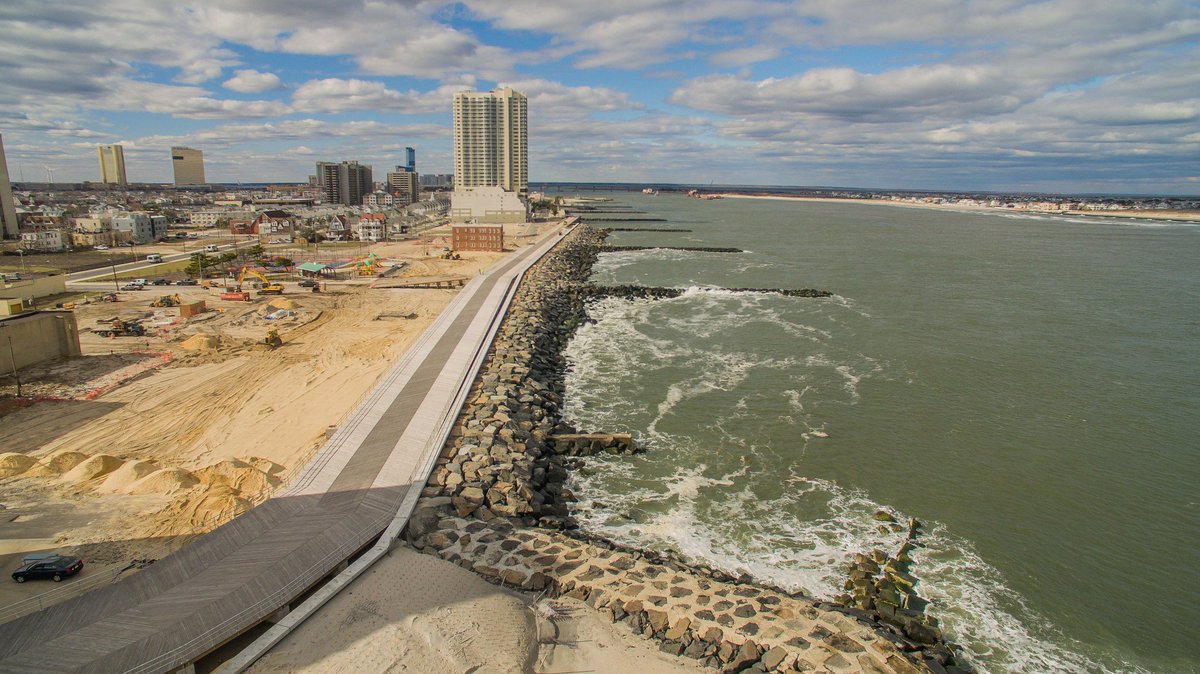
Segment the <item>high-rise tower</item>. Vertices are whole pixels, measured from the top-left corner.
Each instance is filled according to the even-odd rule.
[[[2,137],[0,137],[0,234],[3,238],[14,239],[20,236],[15,208],[15,204],[4,151]]]
[[[101,180],[105,184],[113,184],[123,186],[127,185],[126,171],[122,145],[101,145],[97,146]]]
[[[340,163],[316,162],[316,174],[317,186],[322,189],[325,202],[346,205],[362,205],[362,196],[373,191],[372,170],[371,166],[361,165],[356,161],[344,161]]]
[[[186,147],[172,147],[171,152],[175,186],[206,185],[202,151]]]
[[[528,194],[527,100],[524,95],[508,87],[488,92],[459,92],[454,95],[453,111],[455,187],[461,189],[480,187],[499,187],[506,191],[516,193],[523,198]]]

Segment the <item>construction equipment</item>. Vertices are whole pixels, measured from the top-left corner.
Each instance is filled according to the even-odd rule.
[[[461,258],[460,254],[454,250],[448,250],[440,256],[441,259],[452,260],[460,260]]]
[[[231,301],[239,301],[248,302],[252,300],[249,292],[243,291],[229,287],[226,287],[225,291],[220,294],[220,299]]]
[[[150,303],[150,307],[175,307],[182,304],[182,300],[179,294],[161,296]]]
[[[95,334],[101,337],[115,338],[121,336],[135,336],[139,337],[145,335],[145,328],[137,321],[127,321],[117,318],[110,321],[110,328],[94,330]]]
[[[276,329],[270,329],[264,338],[263,343],[273,349],[282,346],[283,342]]]
[[[259,294],[264,295],[281,295],[283,292],[283,285],[270,280],[263,274],[255,270],[248,267],[243,267],[239,275],[236,288],[237,291],[241,291],[243,283],[248,275],[260,280]]]

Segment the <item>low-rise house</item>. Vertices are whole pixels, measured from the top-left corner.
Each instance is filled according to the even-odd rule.
[[[71,219],[71,245],[88,247],[101,244],[110,245],[114,243],[113,233],[111,227],[111,219],[104,217],[94,216],[90,217],[79,217]]]
[[[115,238],[121,241],[127,241],[137,245],[149,243],[155,240],[151,219],[147,213],[125,213],[112,219],[112,228]]]
[[[386,239],[386,216],[382,213],[367,213],[362,215],[357,224],[357,238],[361,241],[380,241]]]
[[[25,231],[21,233],[21,247],[26,250],[48,252],[59,252],[65,249],[65,243],[62,231],[58,228],[40,228],[33,231]]]
[[[362,205],[373,208],[387,208],[392,206],[394,202],[393,196],[385,191],[380,190],[364,195]]]

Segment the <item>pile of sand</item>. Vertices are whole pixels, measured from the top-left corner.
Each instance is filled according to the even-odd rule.
[[[85,454],[68,450],[59,450],[41,460],[24,474],[29,477],[56,477],[69,471],[88,458]]]
[[[192,499],[189,503],[190,526],[194,528],[210,528],[218,526],[247,511],[253,507],[254,503],[250,500],[243,497],[237,491],[225,484],[214,484],[208,486],[199,497]]]
[[[280,481],[247,462],[237,459],[227,459],[195,471],[191,473],[203,484],[210,486],[222,485],[242,494],[252,496],[265,493],[274,488]]]
[[[110,493],[123,491],[139,480],[156,471],[159,467],[151,461],[128,461],[110,473],[102,483],[97,487],[97,491]]]
[[[271,476],[276,476],[284,470],[285,466],[261,457],[246,457],[244,461],[258,470]]]
[[[106,454],[97,454],[81,462],[69,471],[62,475],[60,481],[67,483],[83,483],[107,475],[121,467],[124,462],[116,457]]]
[[[274,299],[267,305],[276,309],[282,309],[293,310],[298,308],[301,306],[296,302],[287,298],[282,297]]]
[[[220,339],[216,335],[200,334],[196,334],[185,340],[180,344],[181,348],[191,351],[213,350],[219,347],[220,343]]]
[[[151,473],[120,490],[124,493],[135,495],[169,495],[193,487],[199,482],[190,472],[180,468],[164,468]]]
[[[11,477],[24,473],[37,463],[36,459],[27,455],[13,452],[0,453],[0,479]]]

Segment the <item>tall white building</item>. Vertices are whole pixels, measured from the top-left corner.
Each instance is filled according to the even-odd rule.
[[[15,203],[3,148],[2,136],[0,139],[0,234],[3,238],[14,239],[20,237],[15,207]]]
[[[99,145],[97,148],[101,178],[101,182],[105,184],[113,184],[123,186],[127,185],[126,171],[122,145]]]
[[[174,182],[176,186],[206,185],[202,150],[185,147],[172,147],[171,151],[174,174]]]
[[[457,92],[453,100],[455,190],[478,187],[499,187],[508,192],[514,192],[524,199],[528,193],[527,101],[524,95],[507,87],[489,92]]]

